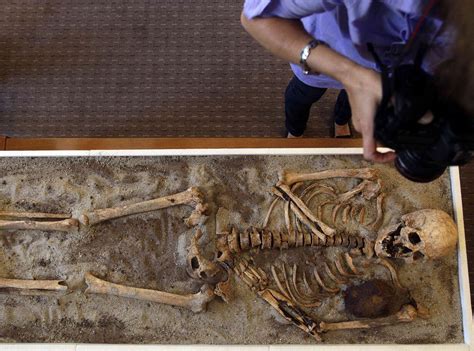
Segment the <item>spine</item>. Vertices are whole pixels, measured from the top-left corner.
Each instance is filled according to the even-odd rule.
[[[324,241],[310,232],[294,231],[291,233],[277,231],[273,231],[252,227],[238,233],[233,227],[230,233],[223,233],[218,236],[218,251],[223,252],[228,251],[232,254],[236,254],[258,248],[262,250],[272,250],[277,249],[281,250],[300,247],[343,247],[351,249],[360,249],[365,253],[368,247],[372,246],[368,240],[362,237],[341,233],[337,233],[332,237],[326,236]]]

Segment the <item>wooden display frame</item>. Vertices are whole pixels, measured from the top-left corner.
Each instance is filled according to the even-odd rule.
[[[178,149],[241,148],[337,148],[362,147],[362,139],[305,138],[294,138],[290,139],[284,138],[10,138],[0,137],[0,150],[17,151],[82,150],[124,150],[147,149]]]
[[[245,155],[360,155],[363,150],[359,147],[350,146],[354,144],[360,146],[361,140],[305,139],[226,139],[217,138],[213,139],[5,139],[4,151],[0,151],[0,157],[63,157],[86,156],[172,156]],[[347,350],[427,350],[431,351],[444,350],[470,350],[471,346],[472,321],[466,248],[459,171],[458,167],[451,167],[450,171],[453,206],[459,233],[458,259],[459,275],[459,285],[461,298],[464,338],[463,344],[410,345],[261,345],[257,346],[195,345],[106,345],[84,344],[0,344],[1,349],[6,351],[29,350],[55,350],[78,351],[105,350],[109,351],[118,350],[144,351],[155,350],[245,350],[257,351],[310,350],[315,349],[324,351]]]

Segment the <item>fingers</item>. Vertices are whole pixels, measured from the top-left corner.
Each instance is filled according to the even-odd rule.
[[[363,134],[363,140],[364,158],[369,161],[384,163],[392,162],[396,156],[395,152],[389,151],[391,152],[382,153],[377,151],[377,145],[373,134]]]

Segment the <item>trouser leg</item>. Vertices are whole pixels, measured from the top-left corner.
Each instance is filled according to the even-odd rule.
[[[285,92],[285,111],[286,119],[285,123],[287,131],[294,136],[300,136],[304,133],[312,104],[318,101],[322,97],[326,90],[325,88],[320,88],[309,86],[300,81],[295,75],[290,82]]]
[[[346,90],[342,89],[344,90],[341,90],[337,98],[334,109],[334,121],[339,125],[343,125],[348,123],[351,118],[352,114],[351,113],[351,109],[348,97]]]

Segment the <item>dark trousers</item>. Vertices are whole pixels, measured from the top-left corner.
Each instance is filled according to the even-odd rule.
[[[285,93],[285,112],[286,118],[285,123],[287,131],[294,136],[300,136],[304,133],[312,104],[318,101],[323,96],[327,89],[309,86],[302,82],[296,77],[296,76],[295,75],[289,83]],[[342,125],[347,123],[351,117],[351,110],[347,94],[345,90],[341,90],[337,98],[334,110],[334,121],[338,124]]]

